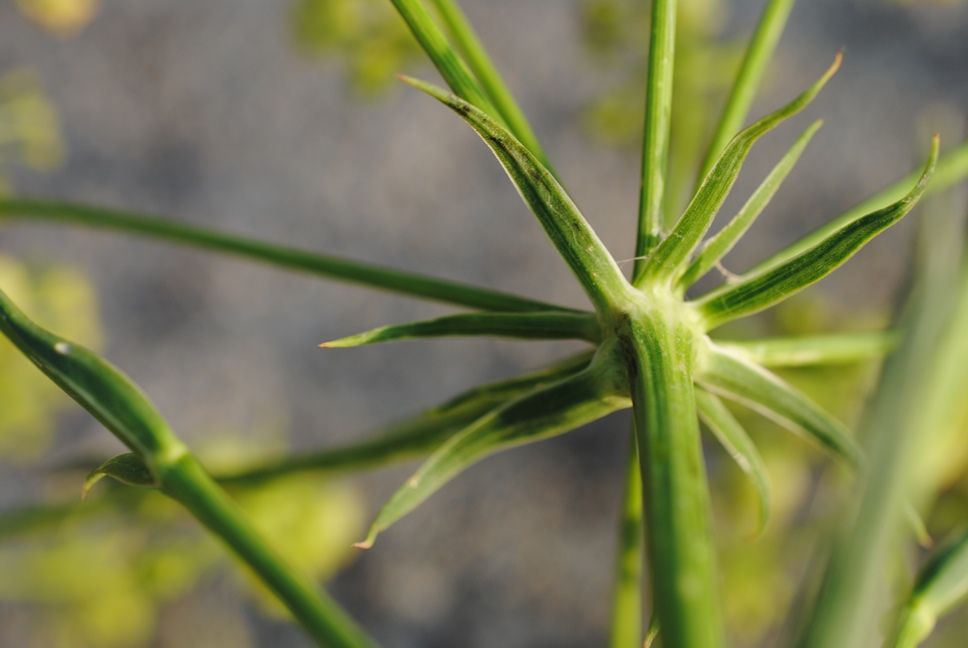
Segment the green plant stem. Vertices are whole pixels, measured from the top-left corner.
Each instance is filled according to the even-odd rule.
[[[742,127],[746,119],[765,70],[772,58],[794,4],[795,0],[768,0],[767,5],[755,30],[745,54],[736,79],[713,134],[699,171],[697,182],[705,178],[711,168],[730,140]]]
[[[632,320],[630,341],[632,392],[643,489],[645,535],[648,540],[650,572],[654,609],[661,626],[665,648],[713,648],[723,645],[723,631],[719,604],[715,552],[711,531],[708,490],[703,462],[692,376],[694,354],[690,331],[682,322],[666,321],[657,316]]]
[[[321,254],[281,246],[124,211],[66,203],[18,199],[0,199],[0,221],[16,219],[57,222],[127,233],[232,255],[289,269],[406,295],[475,309],[520,312],[556,310],[572,310],[538,301],[474,286],[386,268]]]
[[[458,96],[498,120],[503,121],[501,116],[491,103],[465,63],[451,46],[447,39],[421,0],[390,0],[405,21],[416,39],[453,92]]]
[[[619,532],[619,548],[616,563],[611,625],[610,648],[628,648],[639,645],[642,639],[642,590],[643,538],[642,485],[634,423],[630,430],[629,453],[621,521]]]
[[[223,492],[193,457],[185,455],[175,463],[160,471],[163,491],[181,504],[206,527],[215,534],[227,545],[277,594],[294,616],[320,646],[355,648],[370,648],[376,645],[355,624],[336,603],[300,576],[264,543],[260,535],[234,503]]]
[[[511,133],[542,162],[547,169],[553,170],[528,120],[501,77],[471,25],[455,0],[431,0],[439,13],[458,48],[467,60],[468,65],[478,80]]]
[[[654,0],[652,4],[652,17],[647,80],[647,88],[640,191],[638,228],[635,252],[636,260],[633,271],[633,283],[637,282],[644,267],[643,260],[661,240],[663,217],[662,210],[670,134],[675,42],[675,32],[677,0]]]

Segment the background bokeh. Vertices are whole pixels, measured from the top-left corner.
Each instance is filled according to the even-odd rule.
[[[584,298],[489,152],[465,125],[427,97],[391,81],[395,71],[436,79],[382,3],[143,0],[112,3],[24,1],[0,4],[0,79],[19,74],[18,92],[57,112],[39,131],[58,134],[63,145],[32,159],[23,148],[2,148],[6,186],[18,194],[117,206],[274,241],[582,306]],[[140,240],[67,228],[5,223],[0,230],[0,256],[26,284],[50,282],[55,269],[72,288],[50,304],[90,291],[59,329],[102,351],[141,385],[181,435],[213,462],[345,442],[484,380],[498,379],[565,355],[576,344],[445,340],[323,351],[316,344],[371,327],[440,315],[444,308]],[[494,457],[464,474],[361,554],[344,551],[413,465],[332,481],[307,480],[251,506],[281,516],[277,501],[301,501],[294,517],[324,519],[302,542],[307,556],[325,547],[347,566],[330,581],[329,590],[386,646],[590,646],[604,643],[628,418],[617,415],[561,438]],[[960,136],[947,115],[968,106],[968,5],[878,0],[803,0],[793,15],[754,115],[773,109],[810,84],[845,47],[845,66],[804,115],[757,146],[724,213],[736,209],[812,117],[827,123],[753,231],[727,260],[727,268],[741,270],[922,163],[931,131]],[[29,560],[36,541],[15,537],[0,561],[0,646],[305,646],[301,633],[239,588],[217,549],[192,535],[192,523],[152,499],[126,515],[112,508],[103,516],[51,524],[45,552]],[[469,0],[463,4],[580,207],[617,258],[631,257],[638,170],[636,133],[644,13],[624,2],[599,0]],[[813,535],[773,533],[750,545],[756,508],[727,457],[710,448],[733,629],[739,641],[754,646],[777,635]],[[903,222],[828,280],[779,311],[731,333],[862,328],[886,322],[904,278],[913,229]],[[43,459],[30,461],[0,444],[0,511],[16,511],[34,501],[69,502],[80,490],[79,474],[59,469],[81,458],[107,458],[121,448],[107,432],[70,404],[54,402]],[[685,1],[695,44],[684,70],[682,120],[700,120],[721,101],[722,79],[763,3],[759,0]],[[821,461],[810,447],[764,423],[757,433],[778,486],[778,522],[808,518],[803,505]],[[794,379],[848,419],[857,413],[863,369],[799,373]],[[90,569],[67,587],[40,576],[86,560]],[[0,390],[0,417],[26,398]],[[133,533],[125,515],[163,532]],[[680,128],[680,139],[701,141],[701,127]],[[137,628],[126,633],[110,627],[118,618]]]

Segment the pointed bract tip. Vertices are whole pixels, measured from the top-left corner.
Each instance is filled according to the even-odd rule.
[[[363,541],[352,544],[352,548],[360,549],[365,551],[373,547],[374,542],[371,538]]]

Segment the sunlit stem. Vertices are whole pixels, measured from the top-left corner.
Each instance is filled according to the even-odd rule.
[[[693,350],[690,332],[684,324],[655,317],[633,320],[629,338],[634,416],[639,446],[640,469],[643,481],[644,525],[648,546],[654,609],[662,628],[664,648],[715,648],[723,645],[714,544],[712,540],[708,491],[702,455],[693,384]]]
[[[642,260],[660,241],[663,218],[662,210],[670,134],[677,0],[655,0],[652,4],[652,22],[649,55],[644,135],[642,153],[642,173],[640,191],[638,230],[635,255],[637,259],[633,271],[633,284],[644,267]]]

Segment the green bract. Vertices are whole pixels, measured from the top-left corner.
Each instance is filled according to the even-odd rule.
[[[766,367],[831,364],[881,356],[898,344],[894,334],[881,332],[739,342],[715,339],[709,332],[723,324],[772,307],[828,275],[877,235],[909,213],[928,190],[936,168],[948,185],[968,174],[968,146],[939,162],[939,139],[935,136],[924,170],[743,274],[699,296],[688,293],[731,250],[770,201],[821,124],[810,124],[730,222],[713,237],[703,242],[753,146],[764,135],[808,106],[839,68],[840,53],[819,80],[786,105],[741,129],[757,86],[792,7],[792,0],[769,0],[701,169],[701,182],[681,215],[664,213],[677,11],[676,0],[653,0],[635,265],[628,279],[554,173],[532,130],[454,0],[433,0],[434,12],[420,0],[391,0],[451,90],[409,77],[400,78],[448,107],[484,140],[589,298],[594,310],[582,311],[486,289],[277,246],[124,212],[38,200],[0,199],[0,218],[57,221],[130,233],[229,254],[472,310],[431,320],[383,327],[322,344],[329,349],[424,337],[490,335],[529,339],[579,339],[591,349],[538,371],[479,387],[358,444],[270,462],[220,478],[225,482],[257,482],[297,471],[359,469],[419,455],[427,459],[384,505],[359,547],[371,547],[377,537],[468,467],[493,453],[564,433],[620,409],[633,408],[633,429],[613,623],[613,645],[641,644],[641,544],[647,546],[653,610],[648,642],[659,632],[664,648],[715,648],[726,643],[699,420],[703,421],[751,481],[760,505],[759,531],[768,524],[772,500],[766,460],[721,397],[748,407],[803,435],[864,476],[885,474],[876,456],[869,464],[850,431],[834,417]],[[180,502],[249,564],[321,645],[366,646],[372,642],[334,605],[275,555],[163,421],[148,400],[124,375],[94,354],[39,327],[0,292],[0,331],[134,452],[106,461],[89,476],[85,490],[106,475],[130,485],[156,487]],[[940,613],[965,592],[937,575],[965,573],[962,545],[956,545],[920,583],[908,611],[911,618]]]

